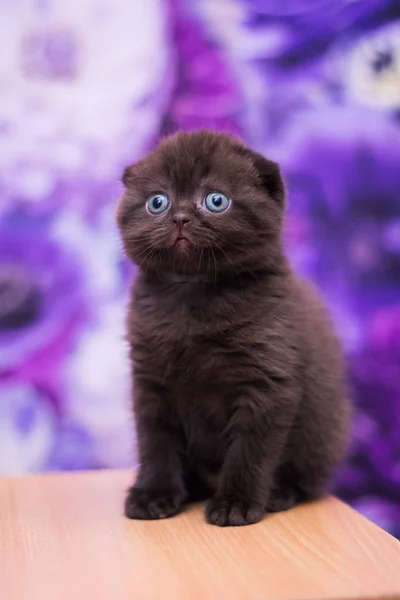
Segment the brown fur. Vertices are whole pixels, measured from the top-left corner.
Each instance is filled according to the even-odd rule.
[[[259,521],[266,512],[284,510],[296,503],[316,497],[325,491],[333,469],[345,452],[348,428],[348,406],[344,392],[340,351],[327,314],[315,291],[293,274],[282,249],[281,234],[284,206],[284,187],[278,166],[227,135],[204,131],[167,137],[147,158],[126,169],[123,178],[126,189],[118,211],[118,220],[127,256],[141,268],[133,290],[128,322],[135,391],[134,409],[137,427],[140,464],[138,479],[126,498],[125,513],[129,518],[154,519],[173,516],[190,500],[208,496],[206,518],[215,525],[243,525]],[[215,189],[231,198],[231,207],[222,214],[208,213],[202,205],[204,196]],[[162,215],[152,216],[145,209],[147,198],[158,191],[168,195],[171,207]],[[184,234],[186,241],[175,241]]]

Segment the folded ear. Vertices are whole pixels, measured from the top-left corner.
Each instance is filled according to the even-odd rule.
[[[283,208],[285,204],[285,187],[283,179],[281,175],[280,169],[278,164],[270,160],[266,159],[263,155],[244,146],[237,147],[238,153],[251,160],[259,176],[260,185],[266,192],[269,196],[277,202],[277,204]]]
[[[133,170],[133,165],[132,165],[125,168],[123,174],[121,178],[122,183],[126,186],[133,180],[133,175],[134,177]]]
[[[130,220],[131,206],[129,190],[125,189],[117,207],[116,218],[118,226],[122,228],[128,224]],[[125,188],[128,188],[130,184],[133,184],[134,180],[134,165],[130,165],[124,169],[123,176],[122,174],[121,180]]]

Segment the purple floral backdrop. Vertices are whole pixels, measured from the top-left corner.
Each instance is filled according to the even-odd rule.
[[[0,438],[0,473],[12,473],[126,466],[134,462],[134,444],[129,407],[129,379],[124,333],[124,314],[130,270],[124,261],[114,222],[115,205],[121,190],[119,180],[123,167],[145,153],[160,137],[175,130],[208,127],[236,132],[254,147],[281,162],[288,184],[290,204],[286,245],[298,269],[316,281],[329,302],[348,357],[349,380],[356,407],[353,441],[348,461],[338,474],[337,493],[393,534],[400,536],[400,4],[395,0],[149,0],[140,3],[126,0],[18,0],[3,3],[1,23],[3,42],[0,57]]]

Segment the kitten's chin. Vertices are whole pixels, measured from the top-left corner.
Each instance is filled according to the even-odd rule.
[[[192,244],[188,238],[184,237],[178,237],[174,243],[174,249],[178,251],[178,252],[182,252],[186,253],[193,244]]]
[[[182,257],[186,257],[189,256],[195,245],[188,235],[177,235],[172,244],[172,249],[175,254]]]

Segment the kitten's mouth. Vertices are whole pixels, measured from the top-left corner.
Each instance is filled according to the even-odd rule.
[[[191,245],[191,241],[185,236],[181,235],[178,235],[174,243],[174,246],[181,248],[185,248]]]

